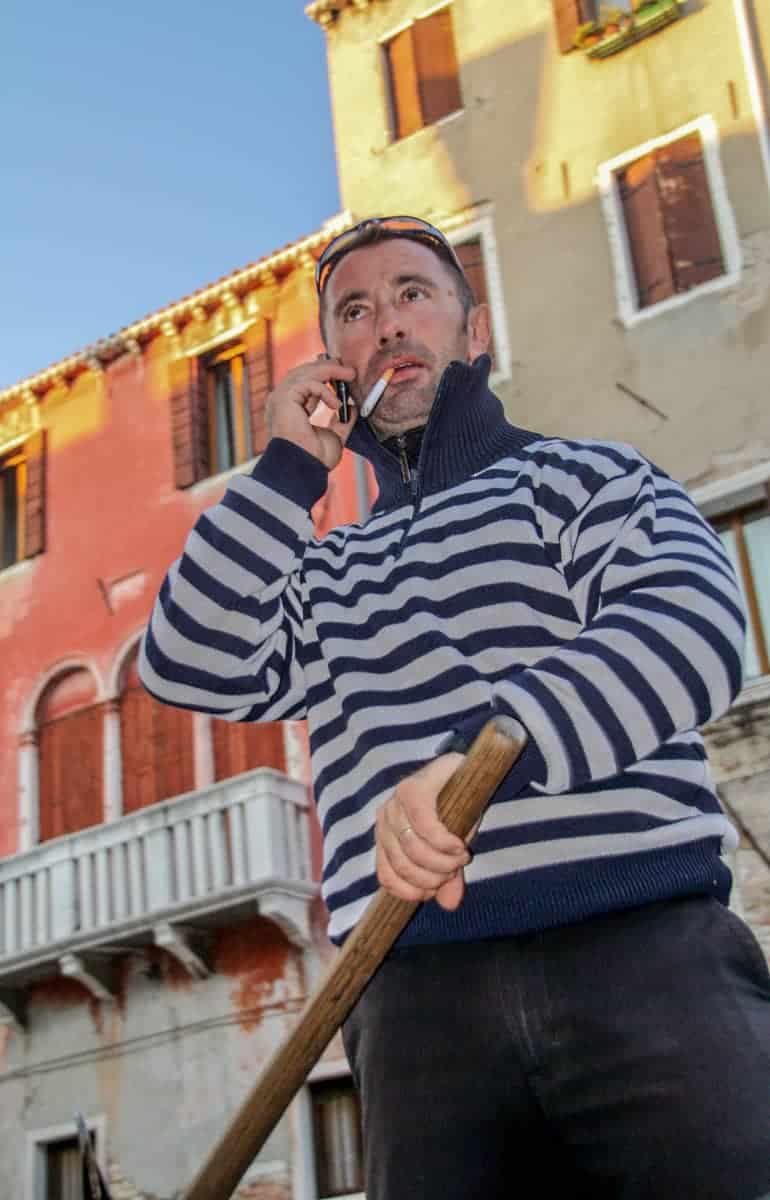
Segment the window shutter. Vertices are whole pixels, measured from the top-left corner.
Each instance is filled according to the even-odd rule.
[[[172,707],[153,701],[152,739],[156,786],[155,795],[157,801],[186,793],[194,789],[193,715],[190,711]]]
[[[637,284],[639,307],[647,307],[674,294],[675,288],[658,187],[655,159],[652,154],[633,163],[618,175],[618,181]]]
[[[481,238],[474,238],[468,241],[453,246],[473,291],[478,304],[489,304],[488,291],[483,256]],[[493,343],[490,341],[489,353],[494,365],[495,357]]]
[[[262,319],[245,332],[243,339],[245,347],[244,359],[247,375],[249,394],[249,409],[251,425],[251,446],[253,455],[263,451],[267,443],[265,408],[267,397],[273,385],[272,346],[272,330],[270,321]]]
[[[422,127],[423,121],[411,26],[389,41],[386,48],[388,62],[394,133],[396,138],[402,138]]]
[[[461,108],[462,104],[451,12],[448,7],[417,21],[412,26],[414,52],[423,124],[432,124],[444,116]]]
[[[208,406],[204,366],[194,359],[180,358],[169,363],[170,389],[170,401],[175,485],[179,488],[186,488],[210,474],[210,462],[208,428]]]
[[[122,694],[120,700],[120,720],[123,792],[123,812],[128,813],[153,804],[158,798],[157,793],[154,754],[153,723],[153,698],[141,687],[129,687]]]
[[[26,490],[24,502],[24,555],[27,559],[43,552],[45,548],[46,504],[46,431],[40,431],[25,442],[26,482]]]
[[[573,49],[575,35],[580,25],[596,19],[596,5],[595,0],[552,0],[553,10],[560,53],[567,53]]]
[[[656,164],[663,219],[673,270],[676,292],[683,292],[724,273],[724,261],[709,188],[700,136],[694,134],[664,146],[656,152]]]
[[[95,706],[42,725],[39,732],[40,792],[40,840],[44,841],[101,823],[103,819],[103,708]]]
[[[282,771],[286,769],[283,726],[282,722],[230,722],[216,718],[212,723],[215,780],[219,781],[259,767],[267,767]]]

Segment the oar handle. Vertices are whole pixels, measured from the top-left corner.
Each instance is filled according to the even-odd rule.
[[[292,1033],[268,1060],[252,1090],[184,1196],[186,1200],[228,1200],[241,1179],[398,936],[420,904],[396,898],[381,888],[304,1008]],[[524,730],[515,720],[495,716],[485,725],[462,764],[441,790],[436,808],[444,824],[459,837],[467,837],[492,795],[519,756],[527,738]]]

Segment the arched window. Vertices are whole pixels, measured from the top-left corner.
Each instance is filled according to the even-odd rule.
[[[193,713],[161,704],[153,699],[140,683],[137,667],[137,653],[135,649],[124,668],[120,698],[123,812],[128,813],[194,789]]]
[[[252,722],[232,722],[216,719],[211,722],[213,743],[214,773],[217,781],[260,767],[269,767],[282,771],[286,769],[283,722],[256,723]]]
[[[91,673],[83,668],[76,668],[53,680],[44,691],[36,710],[39,764],[39,838],[44,841],[100,823],[103,819],[103,708],[97,702],[97,685]]]

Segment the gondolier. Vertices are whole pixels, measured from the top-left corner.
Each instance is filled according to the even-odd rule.
[[[368,1200],[444,1200],[507,1197],[522,1174],[535,1174],[540,1188],[604,1197],[748,1200],[770,1189],[770,975],[754,936],[726,907],[732,879],[721,855],[736,839],[715,795],[698,726],[723,714],[740,688],[743,620],[737,585],[717,538],[678,485],[627,445],[543,437],[510,425],[489,386],[489,324],[443,234],[413,217],[366,221],[329,244],[316,267],[321,325],[329,357],[291,371],[268,399],[269,445],[251,474],[234,478],[222,502],[201,516],[161,589],[143,646],[140,674],[158,699],[232,720],[308,719],[316,801],[324,836],[323,891],[334,941],[344,942],[380,883],[402,899],[424,901],[345,1024],[345,1044],[363,1101]],[[497,792],[469,849],[437,820],[434,800],[476,734],[494,712],[517,719],[528,731],[528,746]],[[380,492],[370,519],[315,540],[310,514],[346,444],[373,464]],[[334,380],[349,384],[351,419],[319,428],[309,420],[319,401],[336,410]]]

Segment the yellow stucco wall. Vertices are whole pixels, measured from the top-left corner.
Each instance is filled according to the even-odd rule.
[[[698,482],[746,466],[770,454],[770,406],[766,398],[770,361],[770,195],[760,156],[732,0],[693,0],[680,21],[609,59],[591,62],[582,52],[558,53],[550,0],[454,0],[453,13],[464,111],[398,142],[392,141],[380,41],[433,6],[429,0],[378,0],[365,8],[348,8],[327,31],[331,91],[343,205],[359,216],[388,210],[442,218],[474,204],[492,203],[513,364],[510,378],[497,387],[512,420],[547,433],[627,439],[678,477]],[[627,330],[618,319],[616,289],[605,220],[595,180],[599,163],[707,114],[716,120],[728,194],[743,247],[745,266],[739,286],[698,299]],[[666,420],[618,389],[618,382],[655,406]],[[770,14],[763,12],[763,29],[770,40]]]

